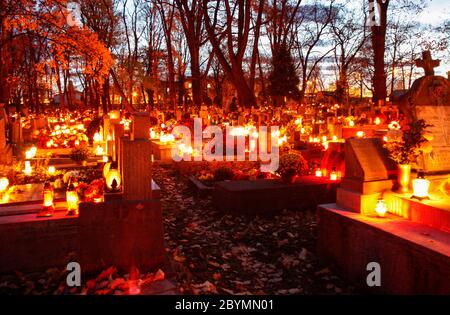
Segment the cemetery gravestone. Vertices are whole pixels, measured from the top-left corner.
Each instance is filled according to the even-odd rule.
[[[425,154],[419,162],[419,167],[428,173],[450,173],[450,80],[440,76],[435,76],[433,68],[439,65],[439,60],[432,60],[430,51],[424,51],[422,59],[416,60],[417,66],[424,68],[425,75],[414,82],[411,88],[399,101],[399,107],[407,116],[410,121],[414,121],[420,119],[424,119],[427,124],[434,125],[428,129],[432,134],[434,139],[431,142],[433,149],[430,154]]]
[[[345,148],[345,175],[341,182],[341,186],[337,191],[337,204],[342,207],[356,212],[367,213],[372,211],[379,195],[384,191],[392,189],[393,180],[389,178],[389,170],[395,169],[394,165],[387,157],[387,152],[383,149],[380,139],[368,138],[363,139],[355,138],[346,139]]]
[[[146,114],[134,113],[132,121],[132,133],[129,139],[123,137],[120,142],[120,160],[119,164],[122,175],[123,187],[123,198],[126,200],[144,200],[152,198],[152,187],[151,160],[152,148],[148,133],[150,125],[150,119]]]
[[[6,122],[4,118],[0,116],[0,164],[11,164],[12,162],[12,148],[7,144],[6,137]]]

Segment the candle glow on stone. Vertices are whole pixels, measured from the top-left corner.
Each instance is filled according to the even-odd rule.
[[[385,217],[387,211],[387,207],[385,202],[384,199],[380,199],[382,198],[378,199],[375,209],[375,211],[379,217]]]
[[[30,161],[25,161],[25,167],[23,171],[24,174],[28,175],[28,176],[32,174],[32,169]]]
[[[0,193],[5,192],[9,185],[9,181],[8,178],[4,177],[1,177],[0,180]]]
[[[48,174],[50,175],[54,175],[56,173],[56,169],[55,166],[49,166],[48,169]]]

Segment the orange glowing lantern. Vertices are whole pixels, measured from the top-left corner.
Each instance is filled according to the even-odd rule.
[[[120,173],[117,168],[117,162],[116,164],[115,162],[110,165],[109,170],[106,176],[106,184],[107,188],[111,191],[118,191],[120,188],[121,182],[121,178]]]
[[[110,119],[115,120],[120,118],[120,112],[116,110],[112,110],[114,111],[110,111],[109,114]]]
[[[54,193],[53,188],[49,181],[44,184],[43,191],[43,206],[42,211],[41,211],[36,215],[39,217],[48,217],[53,215],[54,211]]]
[[[67,211],[67,215],[78,215],[78,208],[79,198],[77,193],[73,184],[70,184],[66,192]]]
[[[355,125],[354,121],[352,120],[349,121],[349,126],[352,127],[356,126]]]
[[[23,171],[24,174],[30,176],[32,173],[32,169],[30,161],[25,161],[25,167]]]
[[[429,188],[430,184],[429,180],[425,179],[424,173],[422,171],[418,173],[418,177],[412,181],[413,189],[413,196],[410,198],[415,199],[422,200],[426,199],[430,199],[428,195]]]
[[[31,148],[25,152],[25,158],[27,159],[31,159],[35,157],[37,152],[37,148],[35,147],[33,147]]]
[[[49,166],[48,169],[48,174],[50,175],[54,175],[56,173],[56,169],[55,166]]]
[[[375,211],[379,217],[385,217],[385,216],[387,212],[387,206],[383,198],[379,198],[376,205],[375,210]]]
[[[95,152],[97,156],[101,156],[104,155],[104,151],[102,146],[101,145],[97,145]]]
[[[102,137],[99,132],[96,132],[93,137],[93,141],[96,142],[101,142],[103,141]]]
[[[330,180],[335,181],[338,179],[336,168],[337,167],[333,167],[331,172],[330,175]]]
[[[4,193],[8,187],[9,186],[9,182],[8,178],[4,177],[1,177],[0,180],[0,193]]]
[[[375,125],[380,125],[381,124],[381,120],[380,117],[376,117],[374,121]]]
[[[319,167],[317,170],[316,168],[315,175],[317,177],[322,177],[322,171]]]
[[[364,131],[357,131],[356,136],[359,138],[363,138],[365,135]]]

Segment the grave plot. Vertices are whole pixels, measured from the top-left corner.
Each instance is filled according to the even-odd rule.
[[[450,95],[450,85],[447,79],[434,75],[433,66],[440,63],[432,60],[429,52],[424,52],[423,59],[415,61],[425,69],[425,76],[417,79],[401,101],[401,108],[409,117],[409,128],[398,134],[391,134],[385,145],[387,151],[371,139],[347,139],[345,146],[345,175],[337,192],[337,204],[325,204],[318,207],[319,225],[318,252],[323,260],[334,263],[336,267],[345,277],[361,287],[367,288],[366,279],[366,266],[373,261],[383,274],[383,285],[367,289],[373,292],[396,294],[450,294],[450,286],[447,280],[450,275],[450,208],[448,152],[450,145],[448,118],[449,99],[444,96]],[[411,169],[417,169],[416,176],[411,175]],[[439,89],[440,93],[429,93],[435,89]],[[392,160],[387,161],[388,155]],[[397,166],[391,162],[397,162]]]
[[[80,263],[84,275],[92,275],[102,270],[113,273],[126,273],[134,272],[136,278],[120,279],[121,283],[102,288],[112,294],[116,288],[123,294],[143,294],[172,293],[177,290],[171,283],[164,279],[164,272],[160,269],[166,269],[161,207],[159,201],[159,188],[151,178],[151,160],[138,153],[149,140],[143,139],[139,132],[134,132],[120,139],[120,145],[116,151],[115,159],[120,162],[112,165],[109,161],[93,157],[94,163],[84,163],[78,167],[71,164],[56,163],[55,159],[64,160],[61,156],[41,158],[35,146],[25,152],[25,161],[9,169],[7,176],[0,178],[1,203],[0,208],[0,249],[4,254],[0,264],[0,273],[10,273],[16,270],[31,273],[53,268],[64,268],[71,260]],[[86,156],[81,150],[88,151],[92,149],[81,144],[72,148],[71,159],[76,162],[87,161]],[[133,120],[133,126],[139,125],[140,117],[138,113]],[[100,143],[99,132],[95,132],[93,142]],[[137,285],[135,281],[146,278],[146,285]],[[139,277],[139,271],[154,272]],[[102,281],[101,273],[95,281]],[[121,153],[120,148],[125,148],[126,152]],[[57,288],[56,292],[64,293]]]

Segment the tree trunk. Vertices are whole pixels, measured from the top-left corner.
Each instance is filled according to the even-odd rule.
[[[201,83],[201,78],[200,80],[201,74],[199,60],[199,51],[197,50],[192,50],[190,51],[191,57],[191,64],[192,86],[192,90],[193,102],[195,106],[201,106],[203,99]]]
[[[131,112],[135,111],[135,108],[129,103],[127,98],[123,91],[123,90],[113,70],[111,68],[110,73],[112,78],[118,92],[122,99],[122,101],[125,106],[126,110],[130,111]]]
[[[374,50],[374,66],[373,89],[374,89],[373,96],[373,101],[377,106],[380,101],[384,102],[386,98],[387,91],[386,90],[386,77],[384,56],[385,52],[385,41],[387,22],[387,11],[389,3],[389,0],[381,1],[383,0],[377,0],[378,8],[380,9],[379,16],[378,26],[374,22],[371,27],[372,34],[371,34],[373,50]]]

